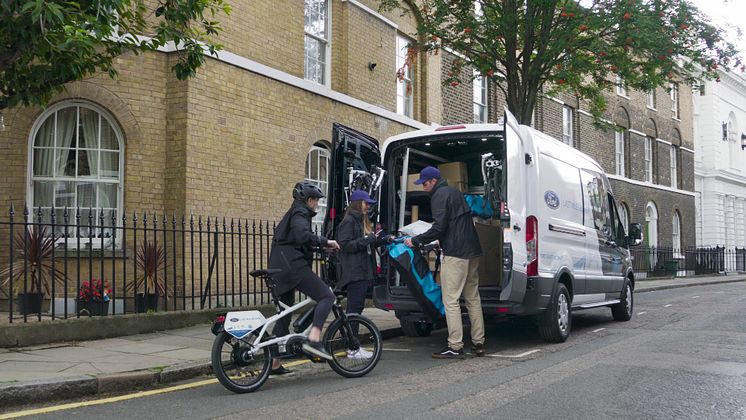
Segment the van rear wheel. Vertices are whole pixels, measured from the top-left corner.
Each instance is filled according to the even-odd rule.
[[[561,283],[559,283],[554,294],[550,305],[544,313],[540,315],[538,328],[541,336],[546,342],[564,342],[569,336],[571,328],[571,303],[569,293],[565,285]]]
[[[409,337],[426,337],[430,335],[433,330],[433,324],[429,322],[425,321],[414,321],[401,319],[400,322],[401,327],[404,334]]]

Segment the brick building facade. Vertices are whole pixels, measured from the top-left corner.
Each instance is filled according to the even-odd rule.
[[[289,204],[292,184],[307,177],[323,183],[317,169],[325,170],[333,123],[338,122],[382,140],[386,137],[440,121],[440,57],[421,58],[410,71],[411,88],[402,88],[409,105],[406,111],[397,112],[397,57],[405,54],[396,50],[416,28],[412,17],[397,13],[379,14],[375,0],[326,0],[251,2],[233,0],[231,16],[221,17],[222,32],[217,40],[225,46],[216,59],[209,57],[194,79],[179,82],[170,70],[176,58],[174,51],[164,50],[136,56],[126,55],[116,59],[119,76],[116,80],[100,75],[66,86],[66,91],[54,98],[46,109],[21,107],[4,111],[6,129],[0,133],[0,164],[4,169],[0,192],[0,207],[4,213],[10,204],[61,208],[65,205],[112,209],[120,213],[138,211],[266,219],[277,220]],[[79,133],[63,131],[72,128],[76,117]],[[93,145],[83,142],[85,137],[97,136]],[[314,173],[309,173],[309,159],[313,161]]]

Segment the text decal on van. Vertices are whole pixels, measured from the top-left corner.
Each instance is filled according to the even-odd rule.
[[[544,199],[548,207],[554,210],[558,209],[560,205],[560,201],[559,197],[554,191],[548,190],[547,190],[544,195]]]

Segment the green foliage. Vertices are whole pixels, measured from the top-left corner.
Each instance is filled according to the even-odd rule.
[[[743,72],[742,61],[732,44],[723,39],[723,31],[709,23],[704,15],[686,0],[416,0],[380,0],[382,9],[399,8],[407,13],[414,13],[418,23],[418,38],[415,46],[419,51],[433,53],[446,46],[464,56],[456,60],[445,83],[457,85],[463,66],[475,67],[481,74],[496,82],[506,95],[508,107],[521,122],[529,122],[539,93],[572,92],[587,103],[594,116],[599,120],[605,107],[602,91],[614,87],[615,73],[622,76],[629,87],[646,91],[658,86],[667,86],[672,79],[690,82],[697,78],[716,78],[718,69],[738,68]]]
[[[18,105],[45,105],[53,95],[61,91],[65,83],[82,79],[97,72],[105,72],[112,77],[118,75],[112,61],[115,57],[128,52],[137,54],[156,49],[171,43],[178,46],[179,61],[171,68],[179,79],[191,78],[204,60],[204,49],[213,54],[222,47],[210,39],[220,31],[217,14],[230,12],[229,6],[222,0],[0,0],[0,109]]]

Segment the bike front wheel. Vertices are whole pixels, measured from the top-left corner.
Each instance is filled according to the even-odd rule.
[[[255,391],[261,387],[269,377],[271,362],[270,352],[267,346],[252,353],[253,346],[258,344],[256,335],[252,334],[248,337],[240,340],[224,331],[218,334],[213,344],[211,358],[213,371],[221,384],[227,389],[236,393],[246,393]]]
[[[382,351],[382,337],[376,325],[366,317],[360,315],[350,314],[344,319],[340,318],[336,320],[328,327],[323,340],[326,350],[333,358],[328,362],[332,369],[342,376],[350,378],[362,377],[374,369],[380,359]]]

